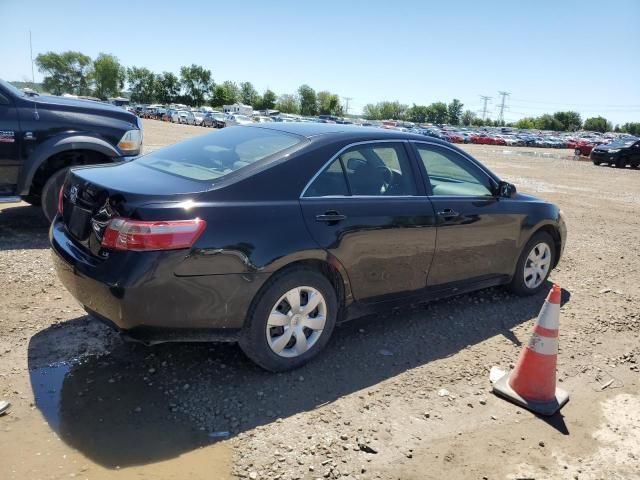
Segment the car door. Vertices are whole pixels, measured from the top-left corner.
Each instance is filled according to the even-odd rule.
[[[404,142],[364,142],[343,149],[317,174],[304,191],[300,201],[306,224],[315,241],[343,264],[348,273],[355,299],[373,301],[383,300],[425,288],[428,270],[434,254],[436,229],[434,211],[422,185],[416,182],[418,172]]]
[[[0,195],[10,195],[14,194],[20,165],[20,151],[21,135],[17,110],[9,97],[0,91]]]
[[[497,182],[478,164],[451,148],[441,145],[419,142],[414,142],[419,165],[423,168],[428,194],[437,216],[437,238],[436,251],[427,282],[428,286],[443,285],[456,282],[475,281],[511,275],[518,253],[518,242],[523,215],[509,205],[510,199],[497,196]]]

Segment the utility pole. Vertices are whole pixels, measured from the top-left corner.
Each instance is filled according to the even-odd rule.
[[[345,107],[345,112],[348,116],[349,110],[349,102],[354,98],[352,97],[342,97],[345,102],[346,106]]]
[[[487,108],[488,101],[491,100],[492,97],[486,96],[481,95],[480,97],[483,101],[482,117],[483,121],[486,120]]]
[[[34,66],[33,59],[32,39],[31,31],[32,30],[29,30],[30,50],[31,65],[32,75],[32,88],[35,88]]]
[[[501,91],[497,92],[502,96],[502,100],[501,102],[498,120],[500,124],[504,123],[504,111],[505,107],[506,97],[510,95],[510,92]]]

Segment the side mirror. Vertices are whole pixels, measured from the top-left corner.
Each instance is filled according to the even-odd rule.
[[[512,198],[516,193],[516,186],[508,182],[502,181],[501,181],[498,186],[498,193],[500,197],[508,198]]]

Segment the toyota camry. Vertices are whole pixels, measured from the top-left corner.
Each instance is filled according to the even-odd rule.
[[[430,300],[503,284],[519,295],[536,294],[559,261],[565,244],[566,228],[557,205],[517,192],[515,186],[501,179],[467,153],[442,140],[391,130],[321,123],[274,123],[228,128],[161,149],[127,163],[73,168],[60,191],[58,213],[49,231],[57,272],[62,282],[91,315],[114,326],[130,338],[150,343],[169,341],[237,341],[248,357],[267,370],[281,371],[299,367],[320,352],[330,339],[335,323],[385,308]]]

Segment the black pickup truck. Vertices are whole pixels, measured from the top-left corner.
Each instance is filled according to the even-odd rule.
[[[22,200],[34,205],[40,204],[46,217],[50,220],[56,215],[58,194],[68,168],[73,166],[123,161],[140,154],[142,146],[142,127],[138,117],[124,109],[94,101],[26,93],[0,79],[0,203]]]

